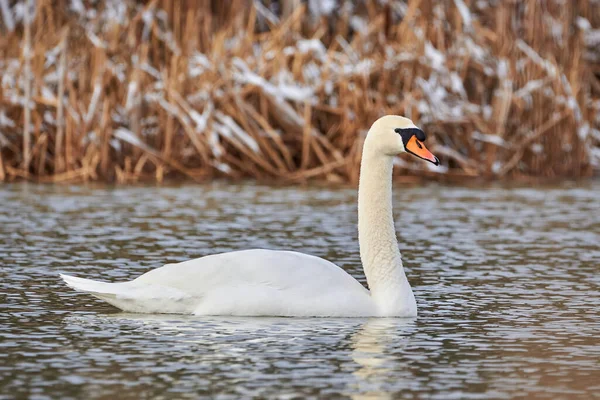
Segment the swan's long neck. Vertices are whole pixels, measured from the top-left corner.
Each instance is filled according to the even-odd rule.
[[[369,138],[367,137],[363,151],[360,174],[358,198],[358,222],[360,254],[364,270],[372,297],[383,314],[392,315],[398,312],[406,312],[406,308],[416,307],[413,294],[404,271],[397,242],[392,211],[392,181],[393,157],[380,154],[369,147]]]

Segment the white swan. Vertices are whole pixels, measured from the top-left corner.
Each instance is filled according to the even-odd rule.
[[[438,166],[439,160],[424,147],[425,134],[407,118],[390,115],[379,119],[371,126],[364,143],[361,165],[358,200],[358,220],[360,255],[370,291],[342,269],[329,261],[313,256],[296,252],[256,249],[217,254],[154,269],[129,282],[117,283],[105,283],[60,274],[69,287],[91,294],[127,312],[192,314],[201,315],[358,317],[363,316],[390,317],[411,317],[417,314],[415,298],[404,271],[397,243],[392,212],[392,173],[394,156],[407,151]]]

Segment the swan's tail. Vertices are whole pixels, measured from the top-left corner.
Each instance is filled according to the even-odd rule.
[[[126,293],[123,287],[123,283],[111,283],[95,281],[94,280],[76,277],[63,274],[59,275],[69,287],[78,291],[86,292],[111,304],[116,305],[113,301],[120,295],[125,295]]]
[[[157,312],[170,313],[189,313],[190,303],[191,299],[184,293],[176,289],[162,286],[138,284],[134,281],[117,283],[111,283],[103,282],[61,274],[60,276],[68,286],[76,290],[90,294],[124,311],[131,312],[153,313]],[[165,307],[160,305],[167,300],[174,304],[170,307]]]
[[[108,289],[110,293],[110,286],[115,284],[103,282],[94,281],[94,280],[75,277],[63,274],[60,274],[60,276],[65,282],[68,286],[76,290],[91,293],[103,293]]]

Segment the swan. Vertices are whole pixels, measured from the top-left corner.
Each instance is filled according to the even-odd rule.
[[[109,283],[60,274],[68,286],[101,299],[126,312],[191,314],[199,315],[267,316],[324,317],[413,317],[417,315],[416,301],[404,270],[397,242],[392,211],[392,180],[393,160],[396,155],[407,152],[438,166],[439,160],[423,145],[427,135],[409,119],[401,116],[387,115],[375,121],[368,132],[363,145],[358,194],[358,223],[360,256],[370,291],[341,268],[322,258],[298,252],[260,249],[243,250],[211,255],[154,269],[129,282]]]

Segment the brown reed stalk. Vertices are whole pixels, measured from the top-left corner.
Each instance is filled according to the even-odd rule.
[[[23,49],[24,71],[24,113],[23,148],[23,162],[22,167],[26,172],[29,168],[31,152],[31,111],[30,107],[31,97],[31,54],[32,50],[31,35],[31,20],[30,11],[31,5],[29,0],[25,0],[24,21],[24,45]]]
[[[6,178],[6,173],[4,168],[4,164],[2,156],[2,152],[0,150],[0,181],[4,181]]]
[[[65,121],[64,112],[65,79],[67,71],[67,39],[69,30],[67,26],[63,31],[61,35],[62,37],[60,45],[60,59],[58,69],[58,80],[59,78],[57,96],[58,102],[57,107],[56,130],[56,138],[54,155],[55,167],[55,172],[62,172],[65,168],[65,160],[63,152],[64,132]]]

